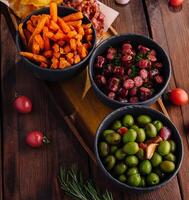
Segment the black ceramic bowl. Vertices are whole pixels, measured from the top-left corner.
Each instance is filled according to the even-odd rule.
[[[28,69],[32,71],[36,76],[37,77],[43,80],[56,81],[65,80],[69,79],[75,75],[79,74],[87,65],[90,57],[95,47],[96,43],[96,32],[93,26],[92,25],[93,33],[92,47],[90,50],[87,56],[87,57],[77,64],[76,64],[64,69],[57,69],[55,70],[47,68],[43,68],[39,66],[33,62],[24,57],[22,57],[25,65]],[[23,28],[27,27],[26,26],[26,23],[30,18],[32,15],[49,14],[49,8],[43,8],[41,9],[33,12],[23,20]],[[71,8],[60,6],[58,8],[58,15],[61,17],[77,12],[77,10]],[[18,51],[27,51],[25,47],[22,42],[18,32],[17,31],[16,38],[16,43]],[[91,22],[85,15],[82,22],[86,24]]]
[[[172,122],[160,112],[145,106],[129,106],[127,107],[123,107],[116,110],[111,113],[103,120],[98,128],[96,133],[95,144],[95,152],[99,166],[105,174],[107,176],[111,179],[113,183],[114,183],[121,189],[125,189],[139,191],[148,191],[156,189],[161,187],[169,182],[174,177],[175,177],[179,170],[183,159],[183,154],[184,154],[183,150],[183,146],[181,137],[178,131]],[[135,117],[140,116],[138,115],[144,114],[149,115],[154,120],[158,120],[162,121],[164,125],[168,127],[171,131],[172,133],[171,138],[175,141],[177,149],[175,153],[177,159],[175,165],[175,170],[173,173],[167,174],[166,179],[162,182],[157,185],[153,186],[145,187],[134,187],[124,183],[122,183],[116,179],[107,171],[102,162],[99,154],[98,147],[98,143],[100,138],[100,134],[106,129],[109,127],[112,122],[123,117],[126,114],[131,114]]]
[[[138,105],[149,105],[155,102],[162,94],[166,88],[169,82],[171,75],[171,71],[170,62],[168,57],[164,50],[154,41],[147,37],[142,35],[132,34],[124,34],[126,35],[122,35],[114,36],[102,42],[95,50],[92,55],[90,59],[89,66],[89,74],[92,86],[96,95],[98,96],[100,100],[109,106],[113,108],[117,108],[122,107],[128,105],[134,105],[134,104],[123,102],[121,102],[108,98],[107,95],[102,92],[96,84],[94,80],[94,66],[97,56],[104,54],[107,49],[111,46],[114,47],[118,47],[125,42],[130,41],[132,45],[132,46],[137,47],[138,45],[142,45],[155,50],[157,53],[158,62],[159,60],[163,65],[162,74],[164,78],[164,83],[158,88],[157,89],[156,93],[149,99],[145,101],[135,103]]]

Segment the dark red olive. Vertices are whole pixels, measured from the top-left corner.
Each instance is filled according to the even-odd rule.
[[[145,101],[143,100],[147,100],[150,96],[151,98],[152,92],[149,88],[143,87],[141,87],[140,90],[140,97],[139,95],[140,99],[140,100]]]
[[[140,148],[144,150],[146,149],[148,145],[144,143],[139,143],[139,148]]]
[[[124,74],[124,68],[119,66],[115,66],[113,70],[114,75],[120,77],[122,77]]]
[[[102,75],[97,75],[96,77],[96,81],[97,85],[101,86],[106,84],[106,78]]]
[[[149,71],[149,78],[151,79],[155,78],[153,77],[159,74],[159,70],[157,69],[153,69]]]
[[[153,62],[157,61],[157,60],[156,56],[153,55],[149,55],[148,58],[151,62]]]
[[[138,97],[134,96],[136,97],[131,97],[129,100],[130,103],[137,103],[139,101]]]
[[[125,98],[128,94],[128,90],[124,88],[120,88],[119,91],[119,95],[123,98]]]
[[[163,67],[163,64],[159,62],[157,62],[152,65],[156,68],[158,68],[158,69]]]
[[[150,55],[156,56],[157,55],[155,50],[150,50],[149,56]]]
[[[145,54],[150,51],[150,49],[141,45],[139,45],[138,48],[139,52],[143,54]]]
[[[97,62],[95,66],[97,68],[102,68],[105,61],[105,58],[102,56],[97,56]]]
[[[138,66],[142,69],[147,68],[149,65],[149,61],[146,59],[141,59],[140,61],[139,59]]]
[[[110,92],[109,91],[108,96],[110,99],[114,99],[116,95],[114,92]]]
[[[114,48],[109,48],[107,52],[106,58],[109,60],[113,60],[116,54],[116,49]]]
[[[130,89],[134,87],[134,81],[132,79],[128,79],[124,81],[123,85],[125,89]]]
[[[133,88],[129,90],[129,95],[132,97],[136,96],[138,91],[138,88],[137,87],[133,87]]]
[[[160,130],[159,134],[160,136],[163,140],[167,140],[171,137],[171,133],[170,129],[169,129],[166,127],[162,127]]]
[[[129,43],[125,43],[122,45],[122,49],[132,49],[132,45]]]
[[[154,80],[157,82],[155,83],[161,84],[165,81],[164,80],[162,76],[158,75],[154,77]]]
[[[109,86],[108,87],[110,91],[116,92],[118,89],[120,80],[117,78],[114,77],[110,79],[109,82]]]
[[[148,71],[145,69],[141,69],[139,73],[139,75],[142,79],[146,79],[148,76]]]
[[[123,64],[127,64],[131,63],[132,60],[132,56],[128,55],[124,55],[123,57],[122,55],[121,61],[122,59]]]
[[[134,83],[136,87],[138,87],[142,86],[143,82],[143,80],[140,76],[136,76],[134,79]]]

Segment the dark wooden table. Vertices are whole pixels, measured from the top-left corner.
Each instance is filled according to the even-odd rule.
[[[64,105],[64,101],[60,101],[59,95],[49,96],[52,90],[57,88],[55,83],[52,86],[37,79],[25,69],[24,65],[19,60],[14,41],[14,34],[6,8],[1,3],[1,110],[0,165],[0,199],[11,200],[50,200],[69,199],[61,190],[57,178],[60,165],[69,167],[75,162],[84,172],[85,177],[90,177],[103,191],[107,188],[112,192],[116,200],[130,200],[140,199],[149,200],[177,200],[181,199],[185,200],[189,199],[189,105],[181,107],[183,108],[166,105],[171,118],[179,130],[183,140],[185,154],[182,166],[177,176],[172,181],[162,188],[158,190],[146,193],[132,193],[120,191],[106,179],[100,170],[95,166],[73,135],[70,129],[60,113],[61,105],[57,108],[56,102],[60,102]],[[114,27],[121,33],[133,32],[147,35],[151,37],[161,45],[170,56],[173,70],[169,88],[180,87],[189,92],[189,58],[188,54],[189,50],[189,0],[185,0],[183,8],[180,12],[174,12],[170,11],[167,4],[167,0],[133,0],[126,6],[118,6],[111,0],[103,0],[103,2],[121,13],[114,23]],[[51,139],[51,144],[36,150],[29,147],[25,144],[25,136],[27,132],[36,129],[44,132]],[[14,112],[12,108],[12,101],[16,92],[27,95],[32,99],[34,107],[32,113],[27,115],[20,115]]]

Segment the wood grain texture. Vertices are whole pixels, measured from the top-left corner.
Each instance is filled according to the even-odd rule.
[[[169,8],[166,1],[146,0],[146,3],[149,15],[150,24],[153,38],[166,50],[170,57],[172,66],[172,77],[168,88],[180,87],[184,89],[189,93],[189,58],[186,53],[189,49],[188,40],[189,42],[189,30],[188,26],[189,12],[189,1],[185,1],[183,5],[183,9],[179,12],[172,12]],[[187,159],[189,156],[189,104],[180,108],[175,106],[167,105],[167,108],[171,118],[180,132],[183,141],[184,147],[184,156],[183,163],[178,175],[182,198],[185,199],[189,199],[189,189],[188,185],[189,179],[189,163]]]
[[[56,111],[55,107],[48,97],[42,82],[36,79],[29,72],[25,70],[25,66],[20,62],[16,54],[16,48],[8,29],[4,17],[2,17],[1,31],[2,35],[1,46],[2,47],[1,74],[2,103],[3,113],[3,157],[4,179],[4,199],[7,200],[47,200],[54,199],[58,200],[63,199],[68,200],[69,198],[60,190],[60,186],[57,179],[60,165],[68,167],[75,163],[85,172],[85,177],[88,177],[88,157],[80,147],[78,143],[71,133],[67,126],[60,116]],[[33,105],[32,113],[25,115],[17,114],[12,107],[12,101],[14,98],[15,92],[26,95],[32,99]],[[26,133],[33,130],[39,130],[45,133],[51,142],[48,146],[44,146],[39,149],[33,149],[26,145],[25,140]]]

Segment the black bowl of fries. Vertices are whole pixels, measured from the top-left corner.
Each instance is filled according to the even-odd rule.
[[[71,8],[58,6],[54,3],[50,3],[50,8],[44,8],[33,12],[20,24],[18,30],[16,37],[16,42],[19,53],[22,57],[23,60],[26,67],[30,70],[39,78],[43,80],[56,81],[67,80],[80,73],[87,65],[90,57],[95,47],[96,43],[96,32],[90,20],[80,12],[76,10]]]

